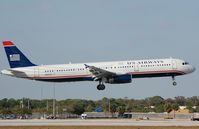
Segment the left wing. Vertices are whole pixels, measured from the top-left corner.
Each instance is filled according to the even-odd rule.
[[[118,74],[116,74],[116,73],[102,69],[94,66],[90,66],[86,64],[84,64],[86,68],[88,68],[91,73],[95,75],[95,80],[99,80],[99,79],[112,77]]]

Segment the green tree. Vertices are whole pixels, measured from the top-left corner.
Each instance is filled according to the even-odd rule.
[[[172,108],[174,112],[174,119],[175,117],[175,112],[179,109],[179,105],[177,103],[173,103],[175,104],[172,104]]]
[[[125,113],[125,107],[123,106],[119,106],[117,109],[118,114],[121,116]]]
[[[109,111],[109,105],[110,99],[109,99],[105,97],[101,100],[101,104],[97,106],[100,107],[104,110],[102,111],[106,112]]]
[[[179,96],[175,97],[175,103],[176,103],[181,106],[186,106],[186,98],[183,96]]]
[[[150,97],[145,99],[145,100],[148,104],[148,106],[156,106],[160,105],[164,103],[164,99],[160,96],[153,96],[155,97]]]
[[[188,98],[187,99],[187,105],[189,106],[193,106],[191,107],[195,106],[199,106],[199,97],[195,96]]]
[[[82,106],[78,105],[72,108],[74,108],[74,109],[72,113],[75,114],[80,115],[85,112],[84,108]]]
[[[84,102],[86,101],[82,100],[75,100],[71,105],[72,107],[72,111],[70,112],[74,114],[81,115],[84,111],[85,113],[85,108],[84,110],[85,107]]]
[[[88,101],[87,106],[86,104],[85,111],[87,112],[91,112],[95,110],[95,106],[96,107],[94,102],[92,101]]]
[[[1,110],[1,113],[4,115],[8,114],[12,114],[14,113],[10,110],[12,109],[7,109],[5,108]]]
[[[164,112],[164,106],[165,105],[161,104],[157,106],[155,106],[155,111],[156,113],[160,113]]]
[[[110,111],[113,115],[117,110],[117,105],[115,103],[111,103],[110,110]]]
[[[172,105],[169,103],[165,103],[164,108],[165,110],[168,114],[169,117],[169,114],[172,110]]]

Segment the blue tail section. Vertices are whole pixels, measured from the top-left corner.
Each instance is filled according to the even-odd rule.
[[[4,41],[3,44],[8,60],[9,63],[11,68],[26,67],[33,66],[37,66],[31,62],[30,61],[15,45],[10,41]]]

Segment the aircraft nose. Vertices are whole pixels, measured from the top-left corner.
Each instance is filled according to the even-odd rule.
[[[189,74],[194,72],[196,69],[194,66],[190,65],[188,67],[187,66],[185,71],[187,71],[185,73]]]
[[[192,67],[192,71],[193,73],[196,69],[193,65]]]

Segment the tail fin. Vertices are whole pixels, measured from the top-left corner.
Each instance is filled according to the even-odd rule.
[[[37,66],[31,62],[30,61],[15,45],[10,41],[3,41],[3,45],[7,56],[8,60],[9,63],[11,68],[25,67],[32,66]]]

